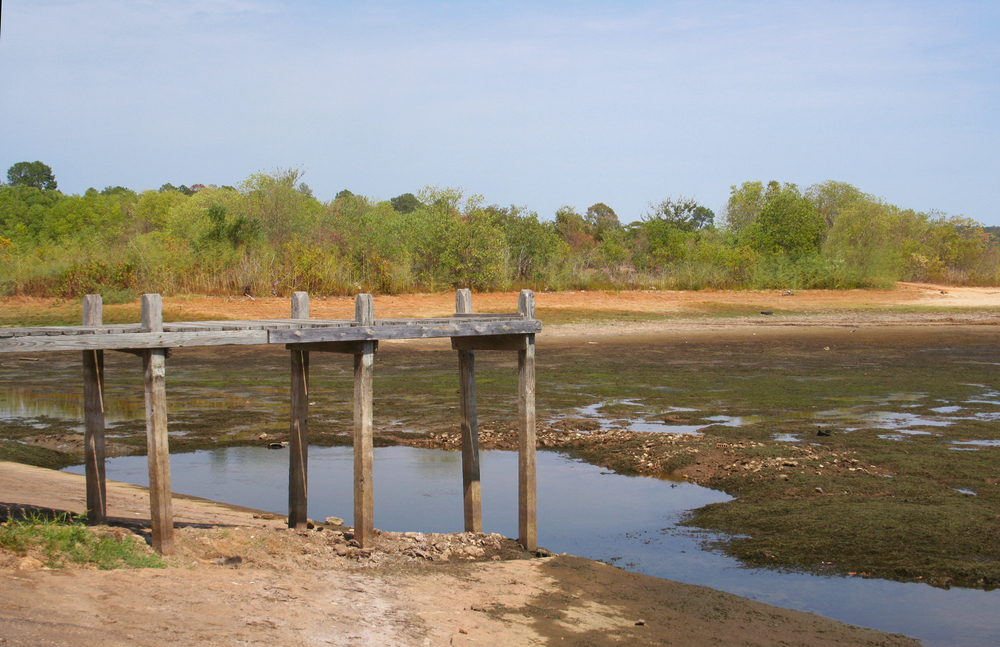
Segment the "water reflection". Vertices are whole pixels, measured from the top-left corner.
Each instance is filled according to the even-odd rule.
[[[703,550],[703,542],[715,536],[676,528],[676,521],[689,509],[729,499],[728,495],[690,484],[603,473],[600,468],[551,452],[538,453],[538,492],[539,544],[552,550],[603,560],[642,573],[707,586],[768,603],[816,613],[850,623],[916,636],[927,645],[992,646],[1000,634],[1000,593],[961,589],[941,590],[926,585],[751,569],[717,552]],[[460,453],[399,447],[375,448],[375,526],[382,529],[451,532],[463,529]],[[175,491],[280,513],[286,512],[288,453],[244,447],[172,455],[171,462]],[[340,516],[350,522],[353,505],[353,449],[310,447],[310,517]],[[488,451],[481,453],[484,530],[517,536],[517,456],[515,452]],[[124,457],[108,460],[108,478],[146,485],[148,476],[145,457]]]

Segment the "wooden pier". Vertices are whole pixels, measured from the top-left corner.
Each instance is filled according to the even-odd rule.
[[[296,292],[292,297],[290,319],[246,321],[163,322],[161,297],[157,294],[142,295],[141,324],[102,325],[102,297],[88,294],[84,299],[81,326],[0,328],[0,353],[81,351],[84,374],[85,456],[88,518],[96,523],[106,521],[104,411],[104,350],[114,350],[141,356],[144,376],[152,544],[162,554],[173,553],[173,526],[166,407],[166,359],[169,348],[201,346],[283,344],[290,353],[289,527],[300,528],[307,523],[309,370],[310,352],[324,352],[354,355],[354,538],[365,548],[374,540],[373,495],[373,386],[374,356],[380,340],[451,338],[452,348],[457,351],[462,441],[463,495],[465,531],[482,532],[482,520],[475,375],[475,351],[518,351],[519,459],[518,463],[519,543],[527,550],[537,549],[536,507],[534,335],[541,331],[542,323],[535,318],[534,295],[529,289],[520,292],[517,313],[473,313],[470,290],[457,291],[455,316],[429,319],[376,319],[371,294],[357,295],[354,320],[310,319],[308,293]]]

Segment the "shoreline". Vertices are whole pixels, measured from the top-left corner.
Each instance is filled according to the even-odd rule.
[[[175,496],[173,502],[180,539],[174,565],[165,569],[98,571],[6,567],[0,570],[3,585],[0,600],[8,611],[0,621],[0,631],[12,646],[38,643],[78,645],[157,644],[177,640],[222,645],[264,642],[295,645],[323,639],[332,644],[378,644],[423,645],[578,643],[610,645],[626,641],[639,645],[745,644],[748,639],[774,644],[911,646],[920,642],[903,636],[850,626],[811,614],[779,608],[710,589],[633,573],[570,555],[483,561],[417,560],[372,566],[346,559],[321,559],[333,533],[329,530],[292,531],[284,527],[283,520],[203,499]],[[0,461],[0,498],[5,502],[82,513],[85,483],[82,476]],[[147,489],[108,480],[109,517],[148,524]],[[248,555],[237,568],[220,565],[214,555],[235,551]],[[256,565],[252,547],[267,536],[271,552]]]

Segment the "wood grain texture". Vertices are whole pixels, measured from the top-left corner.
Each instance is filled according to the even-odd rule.
[[[519,542],[526,550],[533,551],[537,549],[536,439],[535,418],[535,353],[534,336],[529,334],[527,349],[518,352],[519,392],[518,406],[519,418],[519,434],[518,487],[519,509]]]
[[[86,497],[87,515],[89,521],[98,524],[105,523],[107,518],[106,486],[105,443],[104,372],[104,350],[87,350],[82,352],[82,359],[84,378],[84,406]],[[100,295],[86,295],[83,300],[82,323],[86,326],[100,326],[102,322],[102,299]]]
[[[166,352],[164,348],[148,349],[143,357],[147,443],[152,544],[155,549],[165,556],[173,553],[173,529],[171,481],[166,407],[165,374]],[[143,329],[155,334],[163,330],[162,312],[162,297],[158,294],[143,294],[141,304],[141,324]]]
[[[146,420],[152,543],[154,549],[166,556],[173,553],[173,526],[171,492],[171,481],[166,408],[165,377],[165,351],[161,349],[151,349],[146,351],[143,361],[145,396],[145,414]]]
[[[371,546],[374,541],[373,482],[373,394],[374,342],[366,342],[364,352],[354,355],[354,516],[355,538],[363,548]]]
[[[475,355],[472,349],[458,349],[459,369],[459,387],[462,447],[463,487],[464,526],[465,532],[482,532],[481,484],[475,373]],[[472,314],[471,291],[466,288],[456,292],[456,314]]]
[[[293,348],[290,353],[291,361],[291,372],[290,441],[289,486],[288,490],[289,500],[288,527],[293,528],[305,529],[308,522],[307,510],[308,502],[308,416],[309,394],[309,352],[301,348]],[[309,315],[309,301],[308,294],[304,292],[294,292],[291,302],[291,315],[293,319],[307,319]]]

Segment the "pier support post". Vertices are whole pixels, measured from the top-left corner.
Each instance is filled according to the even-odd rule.
[[[86,503],[88,520],[93,523],[106,523],[105,419],[104,398],[104,350],[82,350],[84,378],[85,471],[86,475]],[[102,326],[102,297],[98,295],[86,295],[83,300],[82,325],[87,326]]]
[[[519,542],[525,550],[532,551],[537,549],[536,449],[535,408],[535,354],[534,333],[526,336],[526,347],[518,352],[519,392],[518,407],[519,419],[518,495],[519,507]],[[535,319],[535,308],[533,291],[521,290],[519,297],[518,313],[526,319]]]
[[[355,538],[363,549],[372,545],[374,538],[373,507],[373,381],[375,341],[363,341],[361,347],[361,352],[354,354],[354,518]],[[356,320],[359,326],[374,326],[373,297],[369,294],[358,294],[356,302]]]
[[[288,524],[289,528],[305,528],[307,524],[307,513],[308,429],[307,425],[309,388],[309,351],[291,349],[291,400],[290,433],[289,503]],[[292,297],[291,312],[291,319],[309,319],[309,298],[307,292],[295,292]]]
[[[145,398],[145,416],[146,420],[152,543],[153,548],[165,556],[173,553],[173,525],[165,387],[165,369],[166,349],[154,348],[143,350],[143,359]],[[150,332],[163,332],[162,300],[160,294],[143,294],[141,308],[142,328]]]
[[[471,350],[458,350],[461,427],[464,506],[464,528],[466,532],[482,533],[481,489],[476,396],[475,367],[475,352]],[[472,314],[471,292],[468,288],[456,291],[456,314]]]

